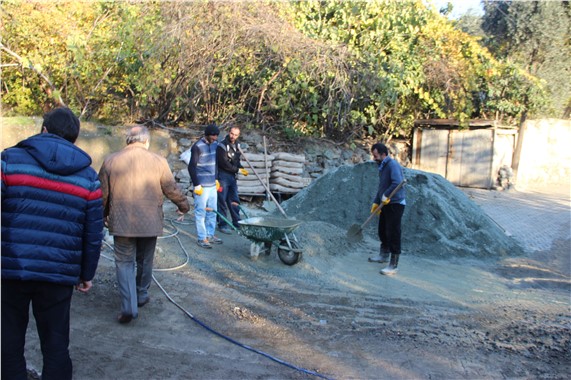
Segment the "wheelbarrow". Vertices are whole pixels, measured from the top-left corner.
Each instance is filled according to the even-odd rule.
[[[283,263],[290,266],[296,264],[301,258],[303,251],[301,245],[298,241],[293,231],[299,227],[302,223],[300,221],[282,218],[266,217],[248,217],[240,206],[240,210],[245,214],[247,218],[239,221],[239,228],[236,228],[227,218],[216,211],[212,210],[239,234],[245,237],[251,241],[250,252],[251,257],[257,257],[262,253],[269,255],[273,246],[277,247],[278,256]]]

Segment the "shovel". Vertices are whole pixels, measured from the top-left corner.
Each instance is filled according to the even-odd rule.
[[[378,208],[378,209],[371,213],[371,215],[366,219],[364,223],[360,225],[356,224],[352,225],[347,232],[347,237],[348,241],[353,243],[361,241],[363,237],[362,232],[366,225],[372,220],[375,215],[380,215],[382,208],[385,206],[381,203]],[[396,192],[402,188],[406,182],[404,179],[389,195],[388,199],[392,198]]]

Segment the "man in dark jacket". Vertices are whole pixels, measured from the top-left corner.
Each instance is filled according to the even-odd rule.
[[[237,140],[240,135],[240,127],[234,126],[230,128],[228,135],[217,145],[216,157],[218,169],[218,177],[222,190],[218,194],[218,210],[221,215],[226,216],[229,209],[233,226],[238,228],[238,222],[240,219],[238,205],[240,203],[238,193],[236,174],[240,171],[245,177],[249,173],[241,166],[241,154],[237,145]],[[231,231],[226,221],[219,217],[218,224],[219,231],[229,234]]]
[[[402,168],[398,162],[389,156],[388,148],[383,144],[377,143],[372,146],[371,150],[374,160],[378,163],[379,173],[379,186],[370,212],[376,212],[380,204],[383,204],[379,219],[378,230],[378,235],[381,242],[379,255],[369,258],[369,262],[377,262],[382,263],[390,260],[389,264],[386,268],[382,269],[380,273],[384,275],[391,275],[396,274],[401,250],[401,222],[405,207],[405,191],[403,187],[399,190],[389,199],[390,195],[404,179]]]
[[[2,152],[1,205],[1,297],[1,367],[2,379],[27,379],[27,373],[24,352],[26,331],[29,319],[29,306],[31,302],[41,345],[43,357],[42,379],[72,379],[72,364],[69,353],[70,305],[74,286],[78,291],[86,293],[91,288],[100,255],[103,225],[103,212],[100,186],[96,172],[90,167],[92,158],[73,144],[79,133],[80,124],[78,119],[68,108],[59,108],[45,114],[41,134],[33,136]]]

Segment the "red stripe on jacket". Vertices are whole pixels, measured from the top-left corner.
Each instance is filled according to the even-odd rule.
[[[102,197],[101,189],[98,188],[96,191],[92,192],[80,186],[70,184],[25,174],[19,174],[5,175],[4,173],[3,178],[6,184],[10,186],[26,186],[48,190],[56,191],[62,193],[82,198],[88,201],[94,200]]]

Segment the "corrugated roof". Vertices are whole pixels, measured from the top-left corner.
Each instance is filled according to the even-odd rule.
[[[439,127],[445,128],[450,127],[459,128],[461,125],[459,120],[453,119],[419,119],[414,121],[414,126],[417,127],[425,126],[438,128]],[[514,129],[518,127],[499,125],[496,120],[476,119],[468,120],[467,124],[469,128],[491,128]]]

